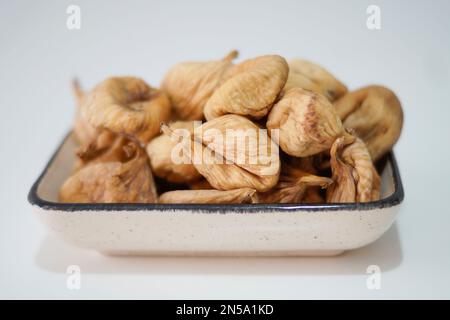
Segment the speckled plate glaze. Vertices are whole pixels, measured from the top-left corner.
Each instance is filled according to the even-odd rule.
[[[378,201],[366,203],[308,205],[304,204],[244,204],[234,205],[126,204],[79,204],[59,203],[57,199],[58,189],[70,173],[74,160],[75,140],[70,133],[63,141],[29,192],[28,199],[39,219],[61,238],[74,245],[112,255],[200,255],[269,256],[334,255],[364,246],[378,239],[392,225],[404,196],[401,179],[393,153],[388,154],[381,168],[382,186],[382,198]]]

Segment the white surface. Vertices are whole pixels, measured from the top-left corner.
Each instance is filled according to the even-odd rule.
[[[319,1],[227,2],[163,2],[57,1],[12,1],[0,0],[0,136],[1,145],[0,184],[0,297],[5,298],[434,298],[450,298],[450,211],[448,204],[450,113],[450,2],[446,1]],[[110,75],[127,74],[142,76],[155,86],[171,64],[182,60],[220,57],[231,48],[239,49],[243,58],[274,51],[287,57],[301,56],[322,63],[353,88],[371,83],[385,84],[397,92],[405,109],[405,127],[396,151],[406,191],[406,198],[397,223],[383,238],[369,247],[335,258],[244,259],[222,258],[109,258],[72,248],[47,236],[47,232],[32,215],[25,198],[28,190],[71,123],[73,104],[69,83],[71,76],[78,75],[87,87]],[[66,9],[69,4],[80,4],[82,12],[82,28],[77,31],[66,30]],[[366,9],[369,4],[379,4],[382,15],[382,30],[372,32],[366,28]],[[66,267],[73,264],[80,265],[82,273],[81,290],[73,291],[66,289]],[[380,265],[382,272],[381,290],[367,290],[365,269],[372,264]]]

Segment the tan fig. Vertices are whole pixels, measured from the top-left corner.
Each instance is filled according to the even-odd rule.
[[[208,101],[203,112],[207,120],[219,117],[225,114],[235,114],[247,116],[257,119],[264,117],[269,111],[285,84],[287,79],[289,69],[285,59],[277,55],[268,55],[250,59],[238,64],[230,70],[229,77],[214,93]]]
[[[77,103],[73,132],[80,145],[87,145],[91,143],[96,137],[98,133],[97,133],[96,129],[92,126],[82,117],[80,108],[85,98],[85,95],[80,86],[78,80],[75,79],[72,83],[72,87]]]
[[[152,174],[145,152],[139,146],[133,143],[124,146],[124,152],[129,155],[129,159],[125,162],[116,161],[112,162],[103,162],[87,165],[75,173],[66,180],[60,190],[59,196],[60,202],[79,203],[154,203],[158,200]]]
[[[258,203],[258,198],[256,192],[256,190],[248,188],[244,188],[238,189],[224,191],[211,189],[212,190],[180,190],[167,192],[161,195],[159,199],[159,203],[175,203],[188,204],[186,203],[195,204],[225,204]]]
[[[229,190],[243,188],[251,188],[261,192],[267,191],[277,184],[280,170],[280,161],[277,146],[270,138],[265,130],[261,129],[251,121],[244,117],[236,115],[226,115],[207,122],[196,129],[190,139],[176,134],[166,126],[161,127],[164,132],[168,132],[173,136],[178,137],[184,148],[191,158],[198,172],[206,178],[213,188],[221,190]]]
[[[110,137],[110,132],[105,130],[97,138],[97,139],[88,145],[79,147],[76,153],[77,159],[75,169],[77,170],[89,164],[105,162],[126,162],[130,157],[127,146],[132,142],[128,139],[121,136]]]
[[[354,143],[351,144],[344,148],[342,154],[342,159],[353,167],[356,172],[357,178],[357,197],[356,202],[376,201],[380,199],[381,183],[381,179],[375,168],[366,144],[361,139],[357,138]]]
[[[372,85],[347,94],[334,103],[335,108],[345,127],[350,129],[365,142],[374,161],[378,160],[392,148],[398,139],[401,133],[403,122],[403,112],[400,102],[394,93],[390,90],[384,87]]]
[[[348,137],[339,137],[333,145],[330,152],[331,156],[331,160],[332,178],[334,182],[327,190],[327,202],[335,203],[350,202],[365,202],[378,200],[380,197],[380,186],[381,180],[376,170],[373,165],[369,151],[363,141],[357,138]]]
[[[181,159],[177,158],[184,156],[179,154],[174,155],[175,152],[182,152],[183,150],[177,149],[177,142],[173,140],[168,134],[163,134],[150,141],[146,148],[147,153],[149,157],[153,173],[158,177],[173,183],[189,183],[198,180],[202,177],[190,160],[190,158],[186,156]],[[182,129],[186,130],[189,135],[193,133],[194,129],[194,121],[179,121],[171,124],[170,127],[173,130]]]
[[[342,82],[337,79],[329,72],[318,64],[302,59],[294,59],[289,62],[289,75],[284,90],[287,91],[293,88],[297,88],[297,87],[313,91],[321,94],[331,101],[335,100],[347,93],[347,87]]]
[[[221,60],[206,62],[183,62],[172,67],[163,80],[161,87],[168,95],[173,105],[174,110],[178,118],[186,120],[203,120],[203,111],[205,104],[220,84],[226,74],[232,66],[232,60],[238,56],[238,52],[234,50]]]
[[[267,126],[272,137],[287,154],[298,157],[304,157],[316,154],[329,149],[337,137],[348,134],[345,131],[340,119],[336,113],[333,106],[323,95],[307,90],[299,88],[293,88],[286,92],[282,99],[274,105],[268,117]]]
[[[81,113],[81,106],[84,102],[86,98],[86,94],[82,89],[77,79],[72,80],[72,87],[77,103],[73,132],[79,146],[76,151],[77,156],[73,170],[77,170],[93,160],[95,158],[100,161],[104,154],[109,159],[112,150],[115,150],[114,141],[121,139],[117,135],[106,129],[95,128],[88,123]]]
[[[85,100],[82,106],[82,115],[94,128],[107,129],[115,133],[125,135],[138,141],[141,143],[145,143],[158,134],[161,121],[162,122],[168,121],[171,111],[171,106],[168,97],[161,91],[153,88],[148,85],[141,79],[132,77],[112,77],[100,83],[94,89]]]
[[[314,187],[327,188],[333,181],[332,179],[324,177],[317,176],[291,166],[284,164],[282,170],[279,181],[275,188],[267,192],[259,194],[260,203],[297,203],[306,202],[305,199],[308,189]],[[317,200],[313,193],[309,193],[309,199],[313,201]]]

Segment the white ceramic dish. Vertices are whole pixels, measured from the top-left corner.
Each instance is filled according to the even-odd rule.
[[[80,247],[96,250],[105,254],[124,255],[255,255],[273,256],[333,255],[364,246],[376,240],[392,225],[404,196],[402,184],[394,156],[391,152],[386,158],[382,170],[382,200],[366,203],[309,205],[301,204],[286,204],[198,205],[128,204],[79,204],[57,203],[58,189],[71,171],[76,144],[72,135],[68,135],[49,162],[44,171],[32,187],[28,198],[40,220],[59,236],[68,242]]]

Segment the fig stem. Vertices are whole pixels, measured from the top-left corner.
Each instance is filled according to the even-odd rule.
[[[74,77],[72,81],[72,89],[78,103],[79,105],[84,95],[83,89],[82,91],[80,83],[77,77]]]
[[[223,59],[225,61],[230,61],[238,57],[239,53],[237,50],[233,50],[229,52]]]

